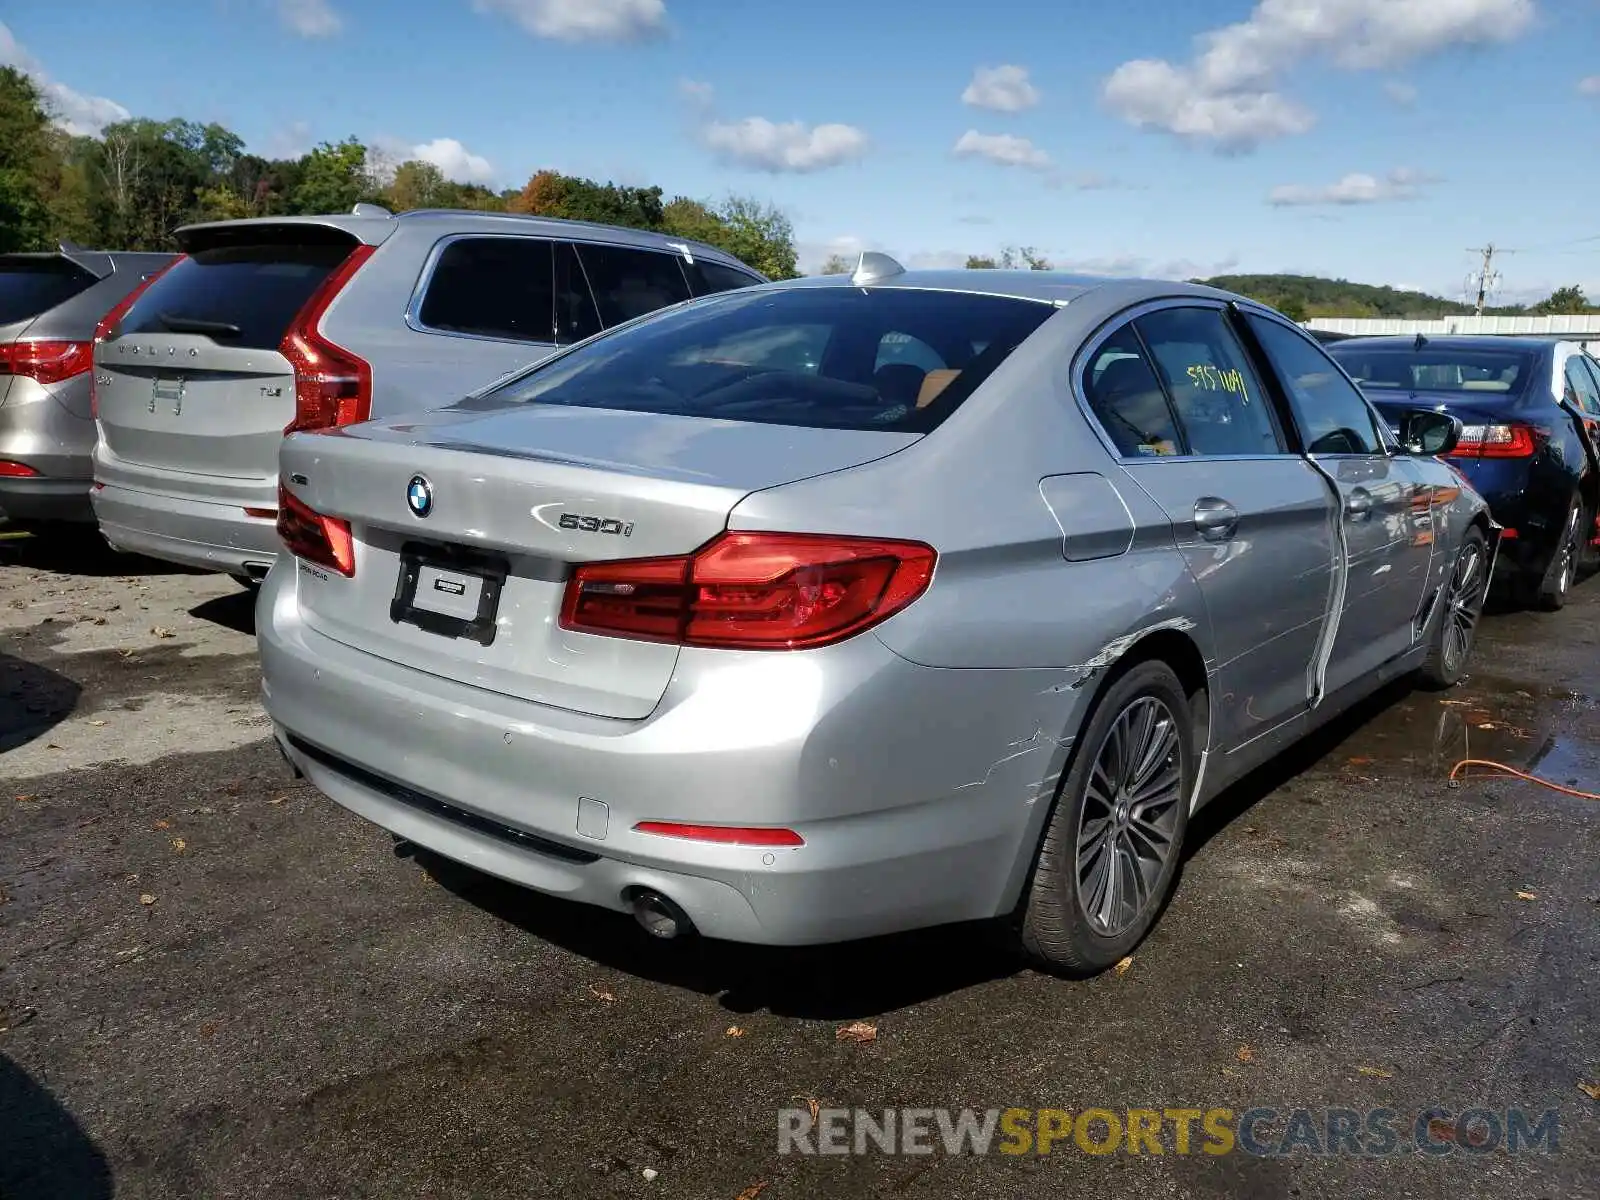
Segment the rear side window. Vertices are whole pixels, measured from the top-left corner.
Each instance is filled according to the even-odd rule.
[[[1099,423],[1124,457],[1170,456],[1181,453],[1180,440],[1166,394],[1131,325],[1125,325],[1104,342],[1084,371],[1084,394]]]
[[[43,258],[33,259],[0,257],[0,325],[32,319],[82,292],[97,281],[95,276],[65,258]]]
[[[519,237],[462,237],[448,243],[436,260],[416,319],[431,330],[502,339],[549,343],[556,340],[556,308],[553,281],[553,247],[548,240]]]
[[[1283,453],[1283,447],[1264,392],[1241,345],[1230,330],[1223,313],[1216,309],[1179,307],[1159,310],[1137,319],[1134,323],[1166,388],[1189,454],[1205,456],[1251,456]]]
[[[1371,455],[1385,452],[1371,408],[1317,343],[1273,321],[1250,314],[1245,317],[1284,387],[1307,453],[1330,455]]]
[[[119,333],[204,333],[223,345],[262,349],[277,348],[295,317],[321,283],[353,251],[354,243],[344,243],[233,245],[197,250],[159,277],[137,300],[119,326]]]
[[[692,264],[685,264],[684,268],[696,296],[705,295],[760,284],[762,280],[751,274],[716,262],[698,260]]]
[[[679,259],[673,255],[622,247],[580,244],[578,251],[603,324],[609,327],[692,298]]]
[[[521,401],[825,428],[925,432],[936,427],[1055,311],[1051,305],[1029,300],[955,292],[836,286],[728,292],[616,331],[538,365],[480,397],[485,402]],[[930,370],[911,362],[896,362],[890,379],[878,357],[887,334],[907,335],[930,349],[944,365]]]

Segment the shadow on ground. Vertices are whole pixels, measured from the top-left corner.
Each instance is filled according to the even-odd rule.
[[[73,1116],[44,1088],[10,1059],[0,1054],[0,1177],[0,1197],[10,1200],[107,1200],[114,1195],[110,1170],[106,1158]]]
[[[257,595],[256,589],[241,587],[237,592],[210,599],[188,610],[190,616],[250,636],[255,635],[255,606]]]
[[[95,577],[200,574],[206,573],[181,566],[113,550],[93,526],[64,525],[58,528],[28,532],[0,523],[0,563],[0,567],[16,566],[55,573]]]
[[[0,754],[19,747],[44,734],[72,714],[78,704],[82,690],[79,683],[47,668],[0,652]],[[7,1197],[8,1193],[0,1192],[0,1197]]]

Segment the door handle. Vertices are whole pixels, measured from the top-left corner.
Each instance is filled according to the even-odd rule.
[[[1344,504],[1344,512],[1347,518],[1358,521],[1366,519],[1372,513],[1372,496],[1365,488],[1356,488],[1347,497]]]
[[[1223,541],[1232,537],[1238,525],[1239,513],[1228,501],[1214,497],[1203,497],[1196,501],[1194,508],[1194,524],[1203,539],[1210,541]]]

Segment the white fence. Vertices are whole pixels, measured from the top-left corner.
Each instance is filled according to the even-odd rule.
[[[1303,323],[1308,329],[1361,336],[1408,335],[1419,333],[1427,335],[1483,335],[1557,337],[1583,344],[1591,354],[1600,355],[1600,313],[1585,315],[1542,316],[1450,316],[1434,319],[1366,318],[1315,318]]]

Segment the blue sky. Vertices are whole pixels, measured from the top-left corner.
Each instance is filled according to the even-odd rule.
[[[87,129],[122,112],[224,122],[262,154],[301,153],[316,141],[354,135],[398,157],[429,156],[456,177],[512,187],[541,167],[712,198],[735,190],[775,201],[793,216],[805,268],[831,252],[881,248],[917,264],[942,264],[1009,245],[1031,245],[1063,267],[1111,273],[1312,272],[1460,295],[1486,241],[1517,251],[1498,260],[1503,300],[1535,299],[1568,282],[1600,295],[1600,0],[989,0],[978,7],[913,0],[742,0],[167,0],[10,0],[0,26],[0,60],[23,66],[44,84],[64,119]]]

